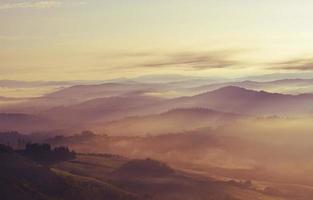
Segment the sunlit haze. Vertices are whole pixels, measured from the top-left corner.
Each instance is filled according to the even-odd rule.
[[[163,0],[154,1],[132,0],[90,0],[86,1],[70,0],[41,1],[37,0],[0,0],[0,79],[24,80],[100,80],[124,77],[129,78],[149,74],[176,74],[202,76],[216,76],[229,78],[277,73],[296,73],[301,72],[310,73],[313,69],[312,64],[312,55],[313,47],[310,42],[313,38],[312,14],[313,2],[309,0],[296,1],[292,0],[266,0],[262,1],[250,0],[198,0],[194,1],[180,0],[167,1]]]
[[[0,200],[313,200],[313,191],[313,0],[42,0],[0,0]]]

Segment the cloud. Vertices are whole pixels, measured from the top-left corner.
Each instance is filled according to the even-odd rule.
[[[300,59],[295,59],[282,62],[272,63],[275,65],[269,68],[273,69],[290,70],[307,71],[313,71],[313,58],[298,58]]]
[[[29,8],[40,9],[47,8],[58,7],[62,5],[62,2],[58,1],[27,1],[23,2],[18,2],[12,3],[0,4],[0,10],[14,9],[17,8]]]
[[[154,59],[144,63],[137,65],[137,67],[146,68],[179,68],[199,70],[214,69],[222,68],[237,67],[242,63],[232,58],[235,52],[229,51],[217,51],[215,52],[187,52],[165,55],[160,57],[160,55],[158,59]]]
[[[0,41],[13,41],[28,40],[35,40],[46,39],[42,36],[29,36],[31,37],[25,36],[14,36],[0,35]]]
[[[0,4],[0,10],[5,10],[22,8],[35,9],[44,9],[51,8],[60,7],[65,4],[64,1],[60,1],[46,0],[47,1],[41,0],[38,1],[33,1],[13,2],[2,4]],[[79,1],[75,1],[76,6],[77,5],[81,5],[85,4],[85,2]],[[71,2],[71,4],[74,4],[74,2]]]

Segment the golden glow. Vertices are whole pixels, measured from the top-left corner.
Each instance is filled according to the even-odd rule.
[[[244,0],[226,1],[210,0],[188,1],[175,0],[171,1],[144,1],[140,0],[112,1],[91,0],[86,2],[70,1],[41,1],[37,0],[30,3],[21,4],[16,1],[0,3],[0,73],[2,79],[39,80],[109,79],[119,77],[131,77],[144,74],[163,73],[168,73],[200,75],[221,75],[228,77],[265,74],[281,71],[267,69],[268,63],[286,60],[304,56],[309,56],[313,49],[309,41],[313,39],[313,29],[311,25],[313,2],[308,0],[302,0],[301,3],[290,0],[278,0],[252,1]],[[173,66],[169,67],[155,68],[140,66],[160,54],[173,54],[187,51],[201,54],[207,52],[220,50],[244,50],[240,53],[235,55],[236,59],[242,63],[239,67],[222,69],[192,70]]]

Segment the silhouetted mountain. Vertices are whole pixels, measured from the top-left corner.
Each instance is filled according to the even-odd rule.
[[[60,89],[54,92],[35,98],[30,98],[22,102],[17,103],[13,105],[5,105],[0,108],[0,112],[20,112],[32,114],[37,114],[50,109],[58,107],[70,106],[83,103],[87,101],[104,98],[108,98],[119,97],[123,98],[137,96],[141,96],[147,93],[152,93],[160,91],[166,91],[166,85],[156,84],[151,84],[139,83],[132,81],[116,83],[110,83],[83,85],[78,85],[69,87],[64,89]]]
[[[215,110],[223,112],[253,115],[308,115],[313,112],[313,94],[290,95],[250,90],[234,86],[228,86],[212,91],[189,97],[183,97],[172,99],[163,99],[138,95],[101,98],[95,99],[78,104],[51,109],[43,114],[45,117],[69,123],[73,126],[79,125],[83,129],[90,128],[103,129],[105,123],[115,120],[119,120],[126,117],[149,115],[141,118],[135,118],[126,119],[119,123],[111,123],[108,128],[117,130],[121,127],[129,131],[138,129],[138,131],[147,133],[155,127],[164,127],[164,131],[172,131],[165,128],[172,123],[172,127],[176,124],[189,124],[187,122],[199,117],[199,120],[192,120],[192,126],[204,126],[204,119],[212,122],[221,118],[219,121],[227,121],[231,118],[225,118],[226,115],[221,113],[210,113],[207,111],[201,112],[201,110],[182,110],[178,112],[180,108],[202,108]],[[148,116],[164,112],[174,109],[179,109],[174,112],[165,113],[158,116]],[[180,125],[176,127],[185,127]],[[162,122],[162,126],[158,125]]]
[[[208,85],[202,85],[198,87],[191,88],[190,90],[201,92],[206,91],[210,91],[229,86],[235,86],[244,88],[252,90],[263,90],[269,92],[276,92],[288,94],[313,93],[313,79],[282,79],[278,80],[264,82],[260,82],[247,80],[243,81],[231,82],[216,83]]]
[[[107,97],[127,95],[127,96],[133,94],[140,94],[146,92],[148,92],[155,89],[156,85],[148,84],[143,84],[135,82],[130,82],[130,81],[127,83],[107,83],[96,85],[78,85],[67,88],[47,95],[44,97],[47,98],[72,99],[76,101],[82,102],[88,100]]]
[[[108,126],[113,132],[120,132],[120,128],[130,131],[137,130],[141,134],[145,134],[150,132],[155,132],[156,128],[163,132],[172,132],[172,127],[180,127],[179,132],[184,129],[197,128],[210,125],[214,122],[215,126],[219,125],[219,121],[230,121],[222,114],[196,111],[186,110],[178,112],[180,108],[202,108],[216,110],[220,112],[235,113],[247,115],[281,115],[286,116],[309,115],[313,113],[313,94],[290,95],[250,90],[234,86],[223,87],[216,90],[193,96],[183,97],[171,99],[165,99],[137,94],[138,90],[134,90],[135,93],[126,95],[112,97],[98,98],[79,103],[74,99],[87,98],[97,95],[99,91],[103,90],[99,95],[107,95],[107,89],[113,87],[115,92],[119,90],[124,91],[125,84],[108,83],[96,86],[77,86],[47,96],[24,104],[25,108],[35,111],[37,107],[43,107],[47,108],[60,103],[64,100],[63,95],[68,96],[67,100],[69,104],[65,103],[64,106],[58,106],[43,112],[37,113],[37,115],[15,114],[0,114],[0,130],[19,130],[24,132],[35,131],[44,131],[58,129],[66,129],[81,130],[90,128],[103,129],[105,123],[127,117],[149,115],[144,117],[127,119],[119,123],[113,123]],[[134,89],[139,85],[135,84],[128,87]],[[179,109],[174,112],[163,113],[174,109]],[[191,121],[189,128],[184,125]],[[46,101],[41,101],[45,98],[52,98]],[[148,116],[164,113],[158,116]],[[74,97],[73,101],[70,97]],[[16,109],[20,109],[17,105]],[[55,103],[50,104],[51,101]]]
[[[294,115],[311,114],[313,110],[313,106],[312,104],[313,98],[313,94],[299,95],[287,95],[275,93],[270,93],[262,91],[255,91],[233,86],[228,86],[209,92],[189,97],[184,97],[171,100],[169,107],[170,106],[175,106],[179,108],[194,107],[200,107],[212,109],[227,112],[231,112],[244,114],[261,115]]]
[[[0,130],[3,131],[12,131],[12,130],[16,131],[25,132],[31,132],[43,130],[47,130],[54,129],[56,125],[54,121],[44,118],[33,115],[26,114],[20,113],[0,113]]]
[[[60,107],[50,110],[44,114],[47,117],[57,120],[62,120],[71,123],[88,123],[95,120],[100,120],[103,122],[118,119],[129,116],[135,115],[142,112],[147,108],[153,107],[155,105],[163,101],[162,99],[154,97],[138,96],[129,96],[127,97],[111,97],[94,99],[83,103],[65,107]]]
[[[97,130],[101,130],[105,129],[108,134],[115,135],[143,135],[147,134],[151,135],[166,134],[172,132],[194,130],[203,127],[217,127],[223,124],[226,124],[245,117],[241,115],[237,114],[229,113],[225,113],[203,108],[187,108],[183,109],[176,109],[165,112],[160,114],[152,115],[148,115],[137,117],[131,117],[108,123],[104,124],[100,123],[94,124],[92,128]]]

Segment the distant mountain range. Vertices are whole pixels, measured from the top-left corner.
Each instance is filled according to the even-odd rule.
[[[99,98],[91,100],[78,104],[62,107],[58,107],[47,111],[42,113],[42,116],[56,120],[61,120],[70,123],[74,125],[78,123],[87,123],[91,121],[98,121],[105,122],[123,118],[129,116],[141,114],[148,114],[148,110],[150,110],[160,104],[164,100],[159,98],[143,96],[139,95],[140,96],[121,96],[113,97]]]
[[[157,84],[144,84],[130,81],[126,83],[105,83],[97,85],[78,85],[63,89],[44,96],[47,99],[51,98],[56,99],[70,99],[81,102],[88,100],[99,98],[118,96],[130,96],[135,95],[142,94],[146,92],[158,90],[161,86]]]
[[[55,127],[61,127],[62,125],[61,124],[63,123],[57,123],[52,120],[41,117],[34,115],[25,114],[19,113],[0,113],[0,131],[13,131],[11,130],[24,132],[43,131],[48,130],[55,129]]]
[[[59,106],[66,106],[80,103],[97,98],[111,97],[116,96],[134,96],[138,95],[155,96],[167,98],[173,98],[185,96],[191,96],[229,86],[236,86],[251,90],[263,90],[272,93],[292,94],[313,93],[313,79],[282,79],[271,81],[254,81],[248,80],[240,81],[206,78],[178,76],[166,76],[164,80],[157,76],[151,79],[155,81],[148,81],[150,76],[146,77],[140,77],[132,79],[118,79],[110,81],[67,81],[62,82],[52,81],[38,81],[28,82],[22,81],[0,80],[0,92],[2,92],[0,102],[9,103],[10,101],[15,103],[13,106],[7,105],[0,105],[0,111],[17,112],[22,109],[24,112],[45,110]],[[30,89],[32,94],[29,99],[27,95]],[[24,101],[17,104],[16,101]],[[9,91],[9,96],[5,94]],[[43,96],[38,96],[41,92]],[[42,91],[35,92],[37,89]]]
[[[234,86],[228,86],[216,90],[189,97],[184,97],[173,99],[168,102],[171,106],[176,106],[177,108],[200,107],[214,109],[220,111],[254,115],[258,116],[263,115],[276,115],[291,116],[304,115],[312,114],[313,108],[313,94],[291,95],[280,94],[276,93],[272,93],[261,91],[255,91],[242,88]]]
[[[207,109],[201,108],[187,108],[185,109],[176,109],[172,110],[159,114],[125,118],[117,121],[110,122],[105,124],[99,123],[92,124],[91,129],[98,131],[105,130],[107,134],[114,135],[131,135],[135,136],[142,135],[157,135],[170,133],[177,132],[187,131],[196,129],[204,127],[217,127],[223,124],[224,125],[230,122],[233,122],[238,119],[242,119],[248,117],[242,115],[230,113],[225,113]]]
[[[198,87],[193,88],[191,89],[199,92],[215,90],[219,88],[230,86],[235,86],[253,90],[263,90],[269,92],[273,92],[289,94],[290,94],[313,93],[313,79],[281,79],[283,80],[267,81],[268,82],[248,81],[228,82],[218,83],[206,85],[202,85]]]
[[[80,113],[86,115],[92,115],[99,116],[109,114],[116,114],[120,111],[127,113],[131,111],[131,115],[137,115],[159,113],[178,108],[206,108],[220,111],[237,113],[241,114],[262,115],[280,115],[303,114],[310,114],[313,110],[313,94],[307,94],[291,95],[287,94],[271,93],[263,91],[256,91],[234,86],[227,86],[215,90],[192,96],[182,97],[169,99],[165,99],[153,97],[148,97],[141,94],[134,94],[111,97],[98,98],[78,104],[58,108],[48,111],[48,113],[57,110],[61,113],[63,112],[67,114],[74,113],[75,118]],[[79,90],[82,95],[88,96],[87,92],[93,93],[97,94],[97,88],[103,89],[103,86],[88,86],[87,90],[74,89],[77,95]],[[61,92],[65,94],[67,90]],[[73,91],[71,88],[70,93]]]
[[[74,84],[68,81],[26,81],[8,80],[0,80],[0,87],[9,88],[26,88],[41,87],[45,87],[50,86],[48,87],[55,86],[68,86]]]
[[[120,120],[127,117],[141,116],[140,120],[144,120],[147,123],[151,123],[151,127],[157,126],[158,122],[163,120],[162,124],[165,125],[164,119],[170,118],[168,123],[185,123],[187,119],[192,120],[193,117],[199,121],[198,126],[203,125],[201,121],[205,119],[212,122],[213,117],[209,118],[198,112],[199,116],[192,116],[190,110],[180,110],[180,113],[176,110],[175,115],[169,110],[181,109],[192,109],[197,108],[213,110],[222,113],[235,113],[239,115],[250,115],[251,117],[264,116],[287,116],[291,117],[312,115],[313,111],[313,94],[299,94],[295,95],[289,94],[273,93],[262,90],[265,88],[285,88],[307,88],[312,87],[313,79],[288,79],[268,82],[259,82],[251,81],[223,83],[208,85],[203,85],[200,87],[179,87],[180,82],[175,82],[163,84],[157,83],[141,83],[127,80],[122,83],[106,83],[95,85],[82,85],[72,86],[37,98],[33,98],[1,108],[0,113],[13,113],[9,115],[2,114],[2,118],[0,122],[0,128],[7,130],[15,127],[29,130],[41,130],[52,125],[56,128],[87,128],[91,126],[102,127],[109,122]],[[160,93],[175,90],[176,87],[183,93],[191,89],[193,95],[185,96],[174,98],[166,98],[153,95],[153,93]],[[131,120],[133,124],[139,124],[133,119],[127,119],[114,127],[125,127]],[[20,113],[28,114],[24,115],[22,120],[19,116],[13,116]],[[3,96],[2,100],[13,100],[11,99]],[[114,123],[111,123],[109,127],[112,128]],[[138,128],[143,125],[134,125]],[[164,126],[164,131],[168,130]],[[32,127],[28,129],[27,126]]]
[[[39,113],[32,116],[11,114],[2,114],[0,124],[0,128],[8,128],[21,127],[26,128],[26,126],[39,127],[41,129],[45,127],[50,127],[47,121],[41,119],[48,119],[63,125],[67,124],[72,127],[84,127],[93,124],[104,124],[110,121],[118,120],[127,117],[136,116],[153,115],[174,109],[189,108],[201,108],[210,109],[222,112],[233,113],[255,116],[267,116],[271,115],[284,116],[292,116],[311,115],[313,111],[313,94],[291,95],[263,92],[265,91],[255,91],[233,86],[228,86],[216,90],[192,96],[169,99],[165,99],[134,94],[112,97],[98,98],[75,104],[73,99],[73,105],[58,106]],[[190,110],[176,110],[176,112],[169,112],[158,117],[149,116],[140,118],[141,122],[144,118],[147,123],[153,121],[152,128],[161,119],[172,118],[167,123],[182,123],[187,119],[196,119],[200,121],[208,117],[203,115],[198,109],[196,118]],[[88,90],[93,94],[97,94],[97,88],[103,89],[103,86],[84,86],[82,91],[80,87],[68,89],[56,94],[51,94],[50,97],[61,94],[64,96],[72,96],[73,89],[77,95],[81,91],[81,95],[88,95]],[[35,110],[41,100],[36,99],[24,104],[25,107]],[[163,126],[166,124],[163,120]],[[110,127],[114,126],[111,123]],[[54,126],[58,126],[53,123]]]

